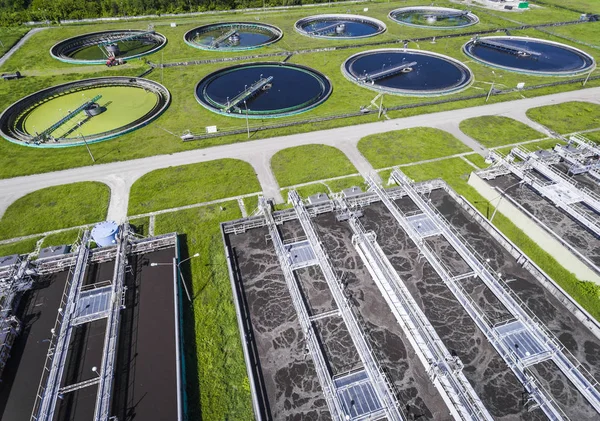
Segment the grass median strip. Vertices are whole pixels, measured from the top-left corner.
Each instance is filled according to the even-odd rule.
[[[383,168],[403,164],[448,156],[471,151],[470,149],[449,133],[438,129],[425,127],[407,129],[387,132],[364,137],[358,143],[358,149],[374,168]]]
[[[284,149],[276,153],[271,160],[271,166],[274,174],[280,186],[289,186],[356,173],[356,169],[343,152],[336,148],[330,146],[313,144]]]
[[[261,188],[253,168],[247,162],[234,159],[217,160],[156,170],[146,174],[136,181],[131,188],[129,206],[129,215],[139,215],[159,210],[173,208],[261,191]]]
[[[83,182],[51,187],[38,190],[24,196],[10,205],[0,220],[0,239],[6,239],[88,224],[104,220],[107,212],[110,193],[109,187],[102,183],[94,182]]]
[[[461,121],[459,126],[460,130],[486,147],[493,147],[522,142],[530,140],[541,139],[545,137],[543,134],[533,129],[525,124],[511,118],[499,116],[483,116],[468,119]]]

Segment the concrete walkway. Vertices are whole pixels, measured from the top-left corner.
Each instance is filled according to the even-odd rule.
[[[283,201],[278,186],[270,167],[270,159],[277,151],[290,147],[311,144],[324,144],[336,147],[343,151],[362,174],[375,172],[371,166],[360,153],[357,148],[358,141],[365,136],[372,134],[415,127],[429,126],[446,127],[470,148],[482,147],[473,140],[464,134],[456,132],[459,122],[464,119],[486,115],[506,115],[520,112],[524,114],[528,108],[570,101],[586,101],[600,103],[600,87],[550,95],[442,112],[395,119],[378,122],[332,129],[219,146],[165,155],[161,155],[121,162],[117,162],[47,173],[0,180],[0,217],[12,202],[25,195],[36,190],[52,186],[84,181],[97,181],[106,183],[111,189],[111,197],[108,218],[119,221],[126,218],[130,186],[143,174],[158,169],[225,158],[241,159],[252,164],[265,195],[274,198],[279,202]],[[479,149],[474,150],[481,153]]]

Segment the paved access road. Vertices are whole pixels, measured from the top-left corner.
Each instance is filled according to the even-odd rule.
[[[111,188],[111,196],[107,219],[123,220],[126,216],[129,193],[132,184],[145,173],[158,169],[225,158],[241,159],[253,165],[265,195],[283,201],[276,181],[270,167],[270,159],[279,150],[295,146],[310,144],[324,144],[336,147],[343,151],[361,174],[373,173],[373,168],[357,149],[357,143],[364,136],[394,130],[425,126],[438,128],[448,131],[476,152],[485,154],[486,150],[473,139],[462,133],[458,128],[460,121],[468,118],[489,115],[501,115],[513,118],[526,123],[540,131],[540,125],[528,119],[525,114],[528,108],[570,101],[586,101],[600,103],[600,88],[592,88],[455,110],[388,120],[339,128],[231,144],[165,155],[160,155],[127,161],[96,165],[60,171],[0,180],[0,217],[12,202],[26,194],[39,189],[52,186],[84,181],[97,181],[105,183]]]

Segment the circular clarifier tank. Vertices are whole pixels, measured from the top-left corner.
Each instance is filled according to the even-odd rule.
[[[440,7],[417,6],[413,7],[406,7],[393,10],[389,13],[389,17],[396,22],[406,25],[417,27],[421,27],[433,29],[452,29],[470,26],[479,22],[478,17],[469,11]]]
[[[348,58],[342,65],[342,71],[346,78],[359,85],[376,91],[401,95],[426,96],[449,94],[465,89],[472,83],[473,75],[469,68],[455,59],[439,54],[420,50],[400,49],[379,49],[359,53]]]
[[[253,22],[227,22],[200,26],[185,33],[184,40],[190,46],[201,49],[227,52],[228,51],[237,51],[255,49],[277,42],[283,35],[282,31],[278,28],[274,26],[266,24]]]
[[[195,92],[198,102],[209,110],[229,116],[244,118],[272,118],[296,114],[307,111],[324,102],[329,96],[332,90],[331,82],[322,74],[314,70],[304,66],[281,63],[264,62],[238,65],[220,70],[210,74],[204,78],[197,84]]]
[[[558,76],[566,76],[589,71],[595,67],[595,60],[589,54],[570,46],[546,40],[523,37],[499,36],[495,37],[474,38],[463,46],[463,50],[467,55],[484,64],[508,70],[532,74]]]
[[[71,82],[42,90],[23,98],[10,106],[0,115],[0,135],[9,141],[27,146],[45,148],[75,146],[110,139],[143,127],[166,110],[170,102],[170,92],[161,85],[153,81],[139,78],[121,77],[104,77]]]
[[[328,14],[312,16],[300,19],[295,24],[296,31],[303,35],[317,38],[332,39],[356,39],[370,37],[383,33],[386,29],[385,24],[379,20],[364,16],[344,14]]]
[[[154,53],[166,45],[167,41],[165,36],[152,30],[113,30],[84,34],[64,40],[54,45],[50,50],[51,56],[61,61],[76,64],[104,64],[110,55],[118,59],[127,60],[140,57]]]

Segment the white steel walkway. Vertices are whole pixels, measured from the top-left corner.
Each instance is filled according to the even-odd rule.
[[[478,327],[487,338],[524,386],[527,391],[534,399],[551,421],[563,420],[563,414],[555,403],[536,382],[535,378],[526,371],[526,366],[521,362],[510,348],[506,347],[496,331],[492,322],[487,318],[485,314],[462,287],[459,279],[452,276],[450,271],[438,257],[435,252],[413,228],[403,213],[385,191],[372,179],[368,177],[366,180],[371,190],[377,193],[380,198],[399,224],[419,249],[423,255],[432,266],[459,302],[471,317]]]
[[[520,324],[518,334],[526,343],[530,354],[512,351],[513,354],[521,365],[527,366],[551,358],[563,373],[574,385],[600,415],[600,392],[598,383],[554,336],[514,293],[507,287],[502,279],[489,267],[478,259],[475,252],[468,247],[468,243],[457,233],[443,217],[414,190],[410,181],[400,170],[394,170],[391,175],[404,189],[416,205],[438,225],[443,235],[464,260]]]
[[[363,261],[373,276],[380,290],[427,371],[433,383],[450,406],[450,410],[456,419],[469,420],[493,420],[491,416],[462,372],[462,362],[456,357],[452,356],[425,315],[422,311],[377,243],[375,233],[367,232],[356,217],[350,216],[349,223],[354,233],[353,242]]]
[[[393,393],[393,389],[378,363],[363,333],[343,291],[341,281],[334,271],[334,267],[323,247],[310,219],[309,214],[296,190],[291,190],[288,194],[289,200],[293,205],[300,223],[318,261],[321,269],[332,295],[359,355],[377,396],[383,407],[387,420],[392,421],[406,420],[399,408],[398,403]]]

